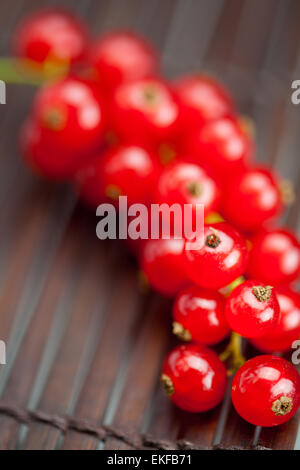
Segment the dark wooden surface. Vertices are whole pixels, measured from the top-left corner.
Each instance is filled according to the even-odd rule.
[[[28,111],[34,90],[29,86],[8,85],[7,104],[0,107],[0,336],[7,344],[7,364],[0,369],[0,449],[128,449],[140,447],[187,448],[209,448],[213,446],[247,448],[254,446],[278,449],[294,449],[298,427],[297,417],[281,428],[260,431],[241,420],[232,408],[228,394],[223,404],[209,413],[191,416],[175,409],[159,388],[158,377],[163,355],[171,344],[169,302],[153,294],[142,294],[137,286],[135,265],[118,242],[102,244],[95,236],[96,217],[77,205],[70,188],[54,186],[39,180],[29,173],[20,160],[16,144],[19,125]],[[0,4],[0,55],[7,55],[12,31],[16,23],[25,13],[42,5],[69,5],[89,22],[94,33],[121,26],[134,29],[148,36],[162,52],[165,73],[170,77],[189,71],[208,70],[221,78],[235,94],[241,112],[251,115],[257,124],[257,159],[262,162],[270,162],[285,176],[294,182],[297,192],[297,201],[282,220],[295,228],[299,228],[300,174],[299,167],[300,109],[290,103],[291,79],[300,79],[300,2],[296,0],[100,0],[63,1],[11,0]]]

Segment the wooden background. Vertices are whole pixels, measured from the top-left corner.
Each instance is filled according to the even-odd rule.
[[[169,303],[154,294],[143,295],[137,288],[136,267],[118,243],[101,243],[95,236],[96,217],[77,205],[70,188],[51,185],[34,177],[22,164],[16,146],[19,125],[28,111],[34,91],[30,86],[8,85],[7,104],[0,107],[0,338],[7,342],[7,364],[0,369],[0,449],[58,449],[205,448],[218,447],[293,449],[296,441],[298,418],[279,428],[260,430],[242,421],[233,410],[228,395],[223,405],[208,413],[192,416],[174,409],[159,387],[158,378],[162,358],[171,345]],[[150,37],[162,53],[165,73],[170,77],[189,71],[208,70],[220,77],[233,91],[241,111],[252,116],[257,126],[257,159],[270,162],[285,176],[294,181],[297,191],[297,202],[285,215],[285,222],[295,228],[299,227],[299,179],[300,109],[290,103],[291,79],[300,79],[300,2],[296,0],[90,0],[73,1],[12,0],[0,3],[0,55],[7,55],[12,31],[17,21],[27,12],[43,5],[69,5],[89,22],[94,33],[120,26],[132,28]]]

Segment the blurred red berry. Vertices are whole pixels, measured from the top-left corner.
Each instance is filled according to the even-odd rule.
[[[300,244],[298,239],[288,229],[267,230],[262,231],[251,239],[251,249],[249,255],[249,262],[247,272],[253,278],[263,281],[272,285],[288,284],[298,279],[300,272]]]
[[[218,405],[224,397],[227,383],[226,370],[224,365],[220,360],[215,352],[202,345],[191,345],[178,346],[171,350],[165,359],[162,368],[161,382],[164,390],[176,406],[186,411],[197,413],[207,411]]]
[[[253,152],[253,144],[249,134],[245,133],[237,120],[226,118],[209,122],[204,126],[193,133],[187,133],[185,138],[184,151],[189,158],[205,168],[217,176],[221,182],[229,180],[229,185],[234,174],[240,172],[246,168],[246,164],[250,159]]]
[[[100,81],[106,89],[112,90],[123,82],[146,78],[155,75],[158,70],[159,59],[151,45],[146,42],[143,38],[134,33],[126,31],[115,31],[100,37],[92,44],[89,59],[89,63],[96,71]]]
[[[218,343],[228,335],[230,329],[225,317],[225,299],[219,293],[201,288],[197,286],[193,285],[181,291],[177,296],[173,306],[173,333],[177,335],[180,339],[209,345]]]
[[[276,327],[268,335],[261,338],[256,338],[250,341],[259,350],[266,353],[277,352],[283,352],[290,349],[294,341],[300,338],[300,296],[298,293],[287,287],[281,287],[276,289],[276,296],[278,300],[280,308],[280,320]]]
[[[180,122],[182,130],[188,133],[203,126],[207,122],[229,116],[233,116],[235,112],[233,103],[227,91],[218,81],[211,77],[199,74],[197,75],[189,75],[181,78],[175,82],[174,87],[180,107]]]
[[[243,274],[247,267],[248,255],[248,250],[246,242],[239,232],[235,230],[232,226],[224,222],[220,222],[204,227],[204,242],[203,246],[196,246],[191,249],[187,249],[191,242],[187,241],[185,251],[186,271],[188,275],[194,283],[202,287],[212,289],[218,289],[227,285]]]
[[[184,239],[149,239],[143,244],[140,256],[140,267],[151,287],[163,295],[170,297],[174,296],[183,288],[188,285],[188,279],[185,272],[183,256],[184,246]]]
[[[226,314],[226,318],[230,326],[234,331],[247,338],[257,338],[265,336],[272,332],[279,322],[280,314],[280,307],[274,289],[270,286],[258,282],[254,280],[248,280],[239,285],[232,291],[227,300],[225,310]]]
[[[83,199],[91,205],[96,206],[105,200],[108,199],[117,203],[119,196],[127,196],[127,202],[128,206],[136,203],[150,204],[150,195],[157,176],[157,165],[152,157],[146,149],[131,145],[124,145],[112,149],[105,154],[91,161],[90,165],[82,168],[76,176],[76,182],[80,193]]]
[[[268,355],[253,358],[246,362],[238,371],[233,379],[231,396],[234,406],[239,415],[251,424],[258,426],[277,426],[289,420],[297,412],[300,402],[300,378],[296,369],[287,361],[279,357]]]
[[[113,99],[112,120],[116,133],[124,140],[140,144],[154,146],[162,141],[168,141],[177,128],[178,110],[177,104],[168,86],[161,81],[154,79],[144,79],[125,83],[116,89]]]
[[[55,180],[62,180],[71,178],[76,172],[82,163],[81,155],[75,154],[71,152],[62,151],[52,143],[51,139],[46,139],[43,135],[41,127],[37,123],[30,119],[28,119],[21,128],[20,141],[21,152],[27,164],[38,174],[44,177]]]
[[[44,87],[39,90],[35,98],[32,111],[32,118],[41,129],[41,135],[45,142],[50,142],[59,152],[86,155],[98,149],[103,145],[104,133],[106,127],[104,104],[97,88],[92,84],[78,78],[69,77]]]
[[[267,221],[280,214],[282,207],[282,201],[277,179],[270,169],[257,167],[249,169],[234,177],[228,184],[225,192],[223,209],[226,218],[240,229],[246,231],[253,231],[259,228]]]
[[[184,204],[192,204],[195,210],[196,204],[204,204],[205,214],[218,210],[220,198],[220,193],[215,181],[206,174],[204,170],[197,165],[183,162],[179,162],[170,165],[162,172],[155,191],[153,197],[154,202],[160,204],[165,203],[171,206],[177,203],[182,207],[182,215],[184,212]]]
[[[15,31],[13,38],[13,51],[20,58],[28,61],[28,65],[42,70],[48,63],[52,66],[68,66],[83,60],[87,49],[88,41],[86,31],[82,22],[70,13],[61,9],[46,9],[41,11],[31,14],[22,21]]]

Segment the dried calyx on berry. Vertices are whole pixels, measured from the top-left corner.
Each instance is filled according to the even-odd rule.
[[[175,321],[172,325],[173,329],[172,328],[173,334],[174,334],[180,339],[184,341],[190,341],[192,340],[192,336],[190,332],[186,329],[179,323]]]
[[[261,302],[264,302],[269,300],[272,292],[273,287],[271,286],[253,286],[253,290],[252,288],[253,293],[257,299],[258,300]]]
[[[289,397],[283,396],[273,402],[272,406],[272,410],[276,416],[283,416],[291,411],[293,406],[293,402],[291,398]]]
[[[66,114],[63,110],[60,109],[55,107],[51,107],[45,111],[43,117],[42,116],[43,125],[47,128],[54,131],[59,131],[63,129],[65,127],[67,119]]]
[[[210,228],[212,231],[212,233],[207,236],[205,241],[206,245],[212,248],[217,248],[221,242],[221,240],[219,236],[218,235],[218,231],[211,227]]]
[[[159,102],[159,96],[155,87],[156,86],[148,85],[144,88],[143,94],[146,103],[150,106],[154,106],[158,104]]]
[[[200,197],[202,193],[202,186],[201,182],[197,181],[192,181],[188,183],[187,188],[189,194],[195,197]]]
[[[166,165],[173,161],[176,155],[176,151],[173,149],[171,145],[166,144],[162,143],[159,147],[158,152],[160,162],[164,165]]]
[[[163,389],[167,395],[171,396],[174,392],[174,386],[172,381],[168,375],[164,374],[162,374],[161,377],[161,382]]]
[[[106,196],[113,200],[118,200],[119,196],[122,194],[120,189],[118,186],[111,184],[106,187],[105,192]]]

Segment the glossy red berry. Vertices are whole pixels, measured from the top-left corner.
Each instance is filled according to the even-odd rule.
[[[215,352],[202,345],[190,345],[176,346],[167,356],[164,361],[162,369],[161,382],[165,392],[169,395],[173,403],[180,408],[186,411],[193,412],[203,412],[211,409],[218,405],[223,398],[225,393],[227,380],[225,367],[218,357]]]
[[[36,95],[33,106],[32,114],[32,118],[41,129],[41,135],[44,142],[56,148],[61,153],[70,153],[83,155],[87,155],[91,152],[95,151],[103,145],[103,138],[106,124],[105,119],[105,114],[103,101],[96,87],[89,82],[77,78],[69,77],[44,87]]]
[[[229,179],[231,184],[232,177],[245,169],[247,162],[249,162],[253,151],[253,143],[249,135],[242,128],[240,124],[237,120],[228,118],[223,118],[217,120],[211,121],[201,128],[197,129],[194,133],[187,134],[185,140],[184,149],[185,153],[194,161],[217,176],[223,182]]]
[[[232,386],[232,400],[235,408],[239,415],[251,424],[259,426],[277,426],[289,420],[297,412],[300,402],[300,379],[297,371],[288,361],[276,356],[266,355],[253,358],[246,362],[238,371],[234,378]]]
[[[84,25],[70,13],[60,9],[47,9],[31,14],[25,18],[18,27],[14,34],[13,47],[14,52],[17,56],[26,61],[28,65],[42,71],[46,72],[45,67],[49,66],[53,67],[58,66],[69,66],[79,62],[84,58],[87,48],[87,35]]]
[[[253,280],[248,280],[238,286],[232,291],[227,300],[225,309],[227,321],[233,330],[243,336],[249,338],[258,338],[267,335],[278,325],[280,316],[280,307],[275,293],[272,287]]]
[[[299,241],[293,233],[286,229],[278,229],[274,230],[264,230],[251,239],[251,248],[249,254],[249,263],[247,273],[252,277],[274,285],[288,284],[298,279],[300,274],[300,245]]]
[[[172,93],[167,85],[160,80],[152,79],[142,79],[122,84],[116,89],[113,100],[112,116],[112,120],[115,131],[123,140],[141,144],[146,144],[152,147],[157,143],[161,141],[168,141],[176,129],[178,117],[178,107]]]
[[[194,283],[202,287],[212,289],[218,289],[227,285],[243,274],[246,269],[248,258],[248,250],[245,239],[230,225],[224,222],[220,222],[204,227],[204,244],[196,244],[192,249],[189,241],[186,242],[185,256],[186,260],[186,271],[188,275]]]
[[[181,339],[185,341],[192,341],[208,345],[217,343],[224,339],[228,334],[230,329],[225,316],[225,299],[219,293],[201,288],[197,286],[192,285],[181,291],[177,296],[173,306],[173,332]]]
[[[181,127],[188,132],[201,127],[209,121],[219,119],[227,116],[231,116],[235,113],[233,103],[225,88],[216,80],[208,76],[197,74],[199,75],[191,75],[183,77],[175,82],[174,86],[180,107],[180,119]]]
[[[282,206],[281,195],[279,190],[278,181],[271,171],[265,168],[251,168],[234,177],[227,186],[224,199],[224,205],[223,209],[226,218],[235,225],[242,230],[249,231],[253,231],[258,229],[267,221],[276,216],[280,213]]]
[[[191,204],[194,209],[196,204],[200,204],[204,205],[205,215],[217,210],[220,202],[220,192],[215,181],[206,174],[204,170],[197,165],[183,162],[179,162],[170,165],[163,171],[158,181],[157,188],[154,194],[154,202],[160,204],[165,203],[171,206],[174,204],[180,204],[182,208],[182,213],[184,213],[184,204]]]
[[[279,322],[271,332],[271,333],[261,338],[256,338],[251,341],[254,346],[259,350],[266,353],[277,352],[283,352],[289,350],[292,346],[293,342],[300,338],[300,296],[298,293],[287,287],[276,288],[276,296],[278,300],[280,308],[280,317]]]
[[[101,37],[92,44],[89,61],[91,66],[94,68],[101,82],[109,91],[124,82],[146,78],[157,73],[158,67],[158,57],[151,45],[146,42],[143,38],[134,33],[126,31],[116,31],[107,34]]]
[[[153,158],[145,148],[130,145],[124,145],[113,148],[104,155],[99,155],[99,157],[91,161],[90,165],[83,167],[78,173],[76,177],[77,184],[80,193],[83,199],[92,206],[96,206],[108,198],[109,200],[118,202],[119,196],[127,196],[127,206],[137,203],[148,204],[153,186],[157,177],[157,167]]]
[[[185,243],[183,239],[149,239],[143,244],[140,256],[140,266],[150,286],[163,295],[170,297],[174,296],[183,288],[188,284],[188,279],[185,272],[183,259],[184,243]]]
[[[76,172],[82,163],[82,159],[80,155],[70,152],[62,151],[54,145],[52,141],[44,138],[41,127],[31,119],[29,119],[22,125],[20,136],[20,149],[23,157],[28,165],[38,174],[44,177],[54,180],[62,180],[71,178]]]

